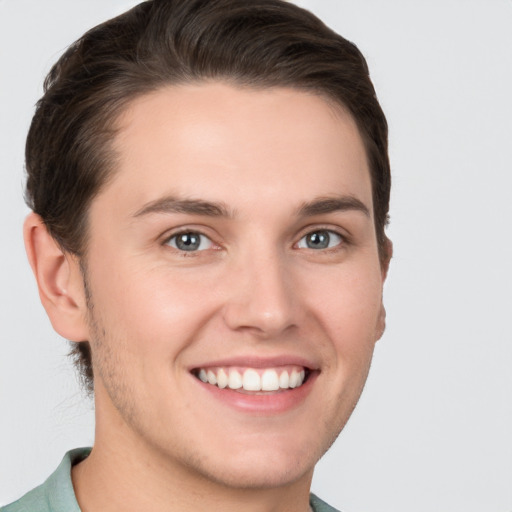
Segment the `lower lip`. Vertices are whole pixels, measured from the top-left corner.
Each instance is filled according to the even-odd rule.
[[[194,377],[198,384],[215,398],[234,408],[248,413],[271,414],[275,414],[282,413],[297,407],[305,401],[311,390],[318,375],[318,372],[312,372],[304,384],[296,388],[280,391],[257,394],[248,394],[227,388],[221,389],[217,386],[205,383]]]

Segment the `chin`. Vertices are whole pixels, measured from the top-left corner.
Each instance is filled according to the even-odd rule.
[[[241,467],[233,468],[217,468],[217,470],[207,475],[208,479],[229,488],[236,489],[269,489],[286,487],[304,478],[311,478],[314,467],[307,467],[283,465],[277,468],[271,461],[252,464],[245,464]]]
[[[215,464],[210,464],[211,460],[204,458],[189,461],[189,469],[200,474],[210,481],[232,489],[269,489],[289,486],[302,479],[311,479],[314,467],[321,454],[305,453],[298,449],[293,452],[281,450],[266,450],[257,448],[253,450],[237,451],[236,455],[231,454]]]

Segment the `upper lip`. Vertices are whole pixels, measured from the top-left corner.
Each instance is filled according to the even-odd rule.
[[[194,370],[199,368],[220,367],[232,367],[267,368],[271,368],[290,365],[301,366],[309,370],[319,370],[319,365],[309,359],[300,356],[288,355],[282,355],[270,357],[264,357],[252,355],[241,356],[232,357],[206,361],[192,366],[189,370]]]

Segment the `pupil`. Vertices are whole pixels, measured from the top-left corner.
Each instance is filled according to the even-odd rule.
[[[329,234],[325,231],[319,231],[308,235],[307,240],[307,247],[314,249],[323,249],[328,247],[330,239]]]
[[[176,244],[179,249],[186,251],[191,251],[195,250],[199,247],[200,243],[200,238],[197,234],[193,233],[185,233],[180,235],[179,235],[176,241]]]

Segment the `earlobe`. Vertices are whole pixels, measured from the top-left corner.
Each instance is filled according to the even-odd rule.
[[[86,320],[86,304],[82,278],[78,261],[74,256],[63,251],[50,234],[41,218],[36,213],[32,213],[27,216],[24,225],[24,236],[25,246],[29,262],[36,279],[41,301],[55,330],[62,336],[72,341],[83,341],[88,339],[88,332]]]
[[[375,341],[378,341],[383,335],[385,330],[386,324],[386,311],[381,301],[381,304],[378,318],[376,328]]]

